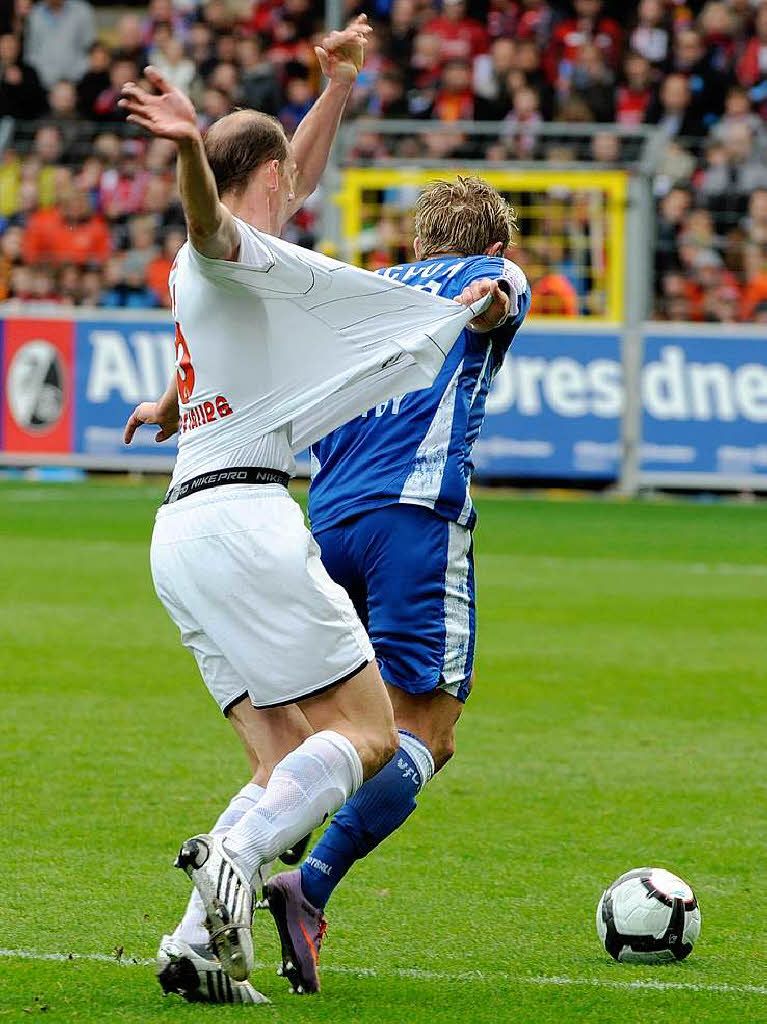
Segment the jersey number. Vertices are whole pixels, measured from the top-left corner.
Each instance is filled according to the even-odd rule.
[[[195,382],[195,375],[188,346],[179,326],[176,322],[175,329],[175,362],[178,393],[183,403],[188,404],[193,393]]]

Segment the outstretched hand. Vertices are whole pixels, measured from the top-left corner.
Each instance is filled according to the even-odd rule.
[[[332,81],[352,84],[363,67],[365,48],[373,29],[368,23],[366,15],[362,14],[352,20],[346,28],[341,31],[332,31],[315,50],[322,73]]]
[[[485,295],[492,294],[492,300],[488,307],[473,320],[469,324],[469,329],[480,332],[484,332],[494,329],[507,319],[510,307],[510,300],[508,294],[501,287],[498,279],[484,278],[473,282],[469,285],[453,300],[467,306],[482,299]]]
[[[192,139],[199,135],[195,110],[189,98],[177,88],[171,86],[155,67],[149,65],[144,72],[145,78],[157,92],[150,92],[131,82],[125,83],[118,106],[128,111],[127,121],[138,125],[156,136],[169,139],[178,143]]]
[[[171,408],[165,407],[162,401],[140,403],[131,415],[126,424],[124,432],[124,444],[130,444],[138,428],[142,425],[158,425],[160,429],[155,436],[155,442],[161,442],[167,440],[177,432],[179,424],[178,406]]]

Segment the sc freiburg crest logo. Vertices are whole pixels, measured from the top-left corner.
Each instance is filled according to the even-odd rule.
[[[64,412],[66,396],[66,374],[60,350],[46,340],[36,339],[21,345],[12,358],[8,370],[6,384],[8,408],[13,419],[18,427],[25,431],[42,433],[55,427]]]

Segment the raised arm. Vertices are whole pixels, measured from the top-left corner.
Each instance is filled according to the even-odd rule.
[[[288,211],[288,216],[292,216],[317,187],[324,171],[345,108],[357,76],[363,65],[365,45],[372,29],[364,15],[359,15],[344,30],[330,33],[315,50],[322,72],[328,79],[328,85],[296,130],[291,145],[297,168],[296,196]]]
[[[180,195],[187,223],[190,241],[196,250],[209,258],[235,260],[239,252],[239,235],[232,216],[219,200],[215,180],[207,160],[201,135],[197,127],[195,111],[191,101],[179,90],[172,87],[154,67],[145,68],[145,78],[157,92],[150,92],[129,81],[123,88],[123,97],[118,104],[129,112],[127,120],[144,128],[156,136],[170,139],[176,143],[178,150],[177,171]]]

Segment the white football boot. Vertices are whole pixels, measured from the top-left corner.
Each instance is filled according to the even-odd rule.
[[[221,836],[201,834],[184,841],[174,864],[186,872],[192,880],[201,897],[207,917],[206,925],[210,934],[212,947],[226,973],[232,980],[240,982],[247,980],[255,962],[251,928],[254,908],[254,891],[244,872],[236,861],[224,848]]]
[[[192,945],[177,937],[165,935],[162,940],[156,958],[156,973],[164,994],[176,993],[188,1002],[224,1004],[269,1004],[270,1000],[246,981],[240,982],[232,981],[224,971],[209,946]]]

